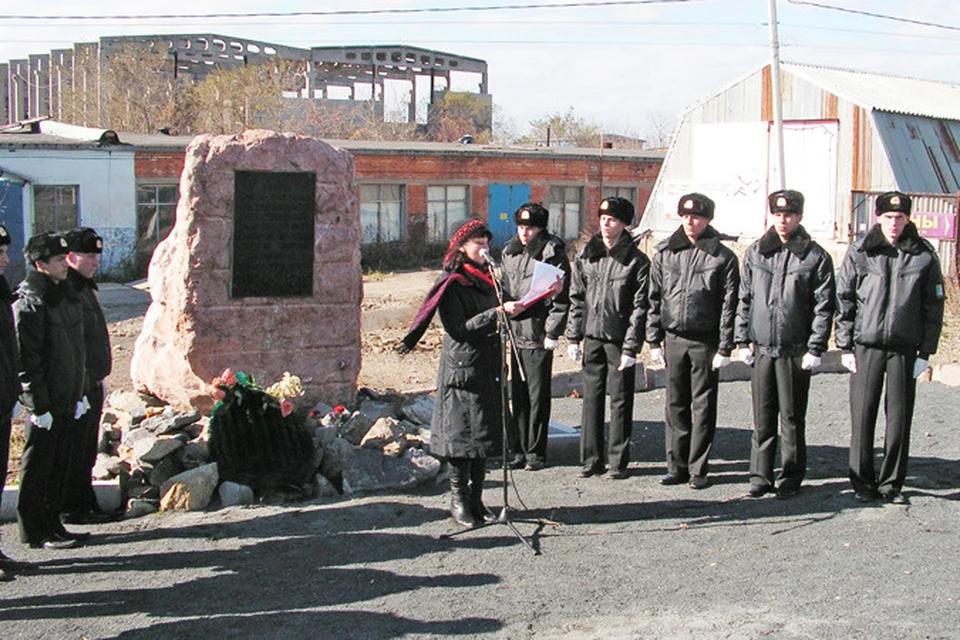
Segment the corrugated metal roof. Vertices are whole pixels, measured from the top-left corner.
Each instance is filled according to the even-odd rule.
[[[804,65],[793,63],[782,63],[781,69],[820,87],[837,96],[866,109],[952,120],[960,120],[960,84],[827,67]]]

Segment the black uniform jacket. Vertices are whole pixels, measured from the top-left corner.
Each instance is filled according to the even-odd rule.
[[[737,319],[736,342],[742,346],[755,342],[759,351],[776,357],[801,355],[806,351],[818,356],[827,350],[835,306],[835,282],[832,259],[828,253],[814,241],[801,225],[784,244],[773,227],[748,248],[743,258]]]
[[[683,337],[718,345],[718,353],[729,357],[734,345],[734,327],[738,296],[739,274],[738,260],[732,250],[722,244],[718,232],[708,225],[694,243],[690,242],[681,227],[668,238],[657,245],[652,261],[650,284],[650,308],[646,330],[646,340],[653,345],[660,345],[667,332]]]
[[[456,458],[476,458],[498,454],[501,441],[501,392],[499,386],[501,363],[499,339],[496,329],[496,295],[492,286],[479,278],[463,273],[470,282],[467,286],[455,282],[446,289],[439,304],[439,314],[445,332],[438,371],[436,396],[431,425],[431,453],[439,457]]]
[[[636,247],[629,232],[625,230],[616,244],[607,251],[600,234],[593,235],[575,256],[570,293],[570,312],[565,336],[572,342],[579,342],[585,337],[619,344],[624,355],[635,356],[642,348],[643,334],[648,308],[647,294],[651,260]]]
[[[838,314],[836,325],[836,342],[839,349],[850,350],[857,344],[910,354],[917,351],[924,360],[936,352],[942,327],[945,299],[942,273],[937,255],[930,243],[920,236],[912,222],[905,227],[894,247],[884,238],[879,225],[875,225],[863,238],[851,245],[841,266],[837,279]]]
[[[97,295],[98,287],[95,281],[85,277],[78,272],[71,268],[68,273],[68,281],[78,294],[83,307],[83,318],[86,349],[86,367],[88,384],[94,384],[104,379],[110,374],[112,366],[112,358],[109,334],[104,315]]]
[[[542,349],[544,337],[548,336],[555,340],[564,333],[569,307],[570,267],[564,242],[543,229],[524,246],[516,236],[507,243],[502,252],[502,269],[505,298],[516,300],[526,294],[530,287],[534,270],[534,261],[540,261],[560,268],[564,273],[564,289],[551,300],[545,299],[537,303],[512,320],[513,335],[519,349]]]
[[[35,416],[50,412],[56,417],[73,416],[77,403],[83,397],[85,376],[85,353],[82,306],[73,289],[66,282],[57,284],[48,276],[36,271],[30,271],[17,289],[17,298],[13,307],[21,359],[20,379],[22,390],[20,401]]]
[[[5,277],[0,276],[0,416],[5,415],[11,411],[16,403],[20,392],[19,371],[19,352],[12,310],[12,305],[14,298]]]

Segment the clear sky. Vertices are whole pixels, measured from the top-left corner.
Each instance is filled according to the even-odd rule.
[[[576,114],[610,132],[645,134],[653,117],[675,119],[682,111],[770,61],[769,0],[645,0],[600,6],[593,0],[582,0],[577,7],[569,0],[365,0],[337,1],[277,0],[272,3],[249,0],[137,0],[97,0],[96,4],[71,0],[43,0],[37,4],[6,2],[0,12],[0,62],[96,39],[100,36],[208,32],[298,47],[373,44],[405,44],[485,59],[489,65],[489,84],[497,107],[496,118],[510,130],[524,132],[532,119],[573,108]],[[776,0],[782,60],[926,78],[960,83],[960,0]],[[289,15],[295,12],[386,11],[460,8],[473,7],[480,10],[338,15]],[[248,17],[215,16],[211,14],[261,14]],[[98,19],[56,18],[52,16],[81,16]],[[126,19],[117,16],[161,16],[172,16]],[[891,19],[854,12],[865,12],[898,18]]]

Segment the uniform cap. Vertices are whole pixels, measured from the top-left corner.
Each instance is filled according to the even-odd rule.
[[[549,216],[548,210],[538,203],[527,203],[520,206],[515,213],[514,218],[515,224],[519,226],[527,226],[543,228],[547,227]]]
[[[879,195],[876,201],[876,215],[880,215],[888,211],[901,212],[909,216],[912,210],[912,199],[907,195],[898,191],[892,191]]]
[[[628,225],[633,224],[634,212],[634,208],[631,202],[624,198],[615,196],[603,199],[600,203],[598,210],[598,216],[605,215],[609,215]]]
[[[34,236],[29,239],[24,250],[24,254],[28,261],[32,263],[39,261],[45,262],[58,255],[66,255],[69,251],[69,246],[65,237],[59,233],[53,232],[45,232]]]
[[[709,219],[713,219],[714,216],[715,204],[709,197],[699,193],[691,193],[681,197],[678,203],[678,215],[695,215]]]
[[[804,197],[801,192],[793,190],[780,190],[770,194],[768,200],[771,213],[784,213],[803,214],[804,202]]]
[[[102,253],[103,249],[103,241],[100,235],[94,229],[87,227],[82,227],[70,230],[65,235],[67,241],[71,252],[76,253]]]

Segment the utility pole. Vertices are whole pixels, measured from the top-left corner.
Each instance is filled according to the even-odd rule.
[[[772,61],[771,65],[772,97],[774,116],[774,131],[777,150],[777,165],[779,181],[779,189],[785,189],[785,159],[783,135],[782,98],[777,17],[776,6],[776,0],[769,0],[769,19],[770,41]]]

